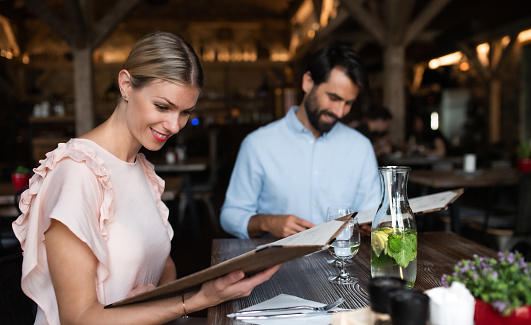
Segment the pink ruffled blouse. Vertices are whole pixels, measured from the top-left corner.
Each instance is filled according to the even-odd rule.
[[[165,182],[155,174],[153,165],[146,160],[144,154],[138,154],[134,163],[128,163],[119,159],[92,141],[85,139],[72,139],[46,155],[46,159],[40,161],[40,166],[34,170],[35,174],[31,179],[29,189],[23,193],[19,205],[23,214],[13,223],[14,231],[21,244],[24,254],[22,278],[21,282],[23,291],[38,304],[38,309],[35,324],[59,324],[58,307],[48,268],[44,233],[50,225],[50,219],[58,220],[65,225],[81,240],[87,244],[98,260],[97,273],[95,281],[97,296],[100,303],[107,304],[123,299],[137,285],[157,284],[170,252],[170,242],[174,233],[168,221],[168,210],[161,198]]]

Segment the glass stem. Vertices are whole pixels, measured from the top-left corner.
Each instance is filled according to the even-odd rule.
[[[346,264],[344,260],[341,261],[341,266],[340,277],[346,277],[348,275],[345,270],[345,264]]]

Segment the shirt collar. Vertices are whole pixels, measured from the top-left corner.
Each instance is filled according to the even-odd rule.
[[[311,134],[313,138],[313,133],[305,127],[297,117],[296,114],[297,110],[301,107],[297,106],[292,106],[286,115],[286,119],[288,127],[294,132],[296,133]],[[324,140],[328,138],[329,134],[330,133],[334,132],[334,128],[335,130],[339,122],[328,132],[323,133],[319,138]]]

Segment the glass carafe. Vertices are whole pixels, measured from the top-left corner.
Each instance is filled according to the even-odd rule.
[[[410,168],[403,166],[385,166],[379,168],[382,191],[382,199],[372,223],[371,236],[371,273],[373,278],[383,276],[400,278],[406,281],[407,286],[412,288],[415,282],[417,270],[417,230],[415,220],[407,196],[407,182]]]

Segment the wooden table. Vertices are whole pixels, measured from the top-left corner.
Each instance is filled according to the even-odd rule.
[[[518,184],[520,174],[515,168],[499,168],[497,169],[480,169],[473,173],[466,173],[461,170],[412,170],[409,175],[409,182],[418,184],[424,187],[423,195],[428,194],[429,189],[443,190],[459,188],[469,188],[492,187],[514,185]],[[458,234],[460,233],[460,206],[458,200],[449,207],[451,219],[451,227],[452,231]]]
[[[340,297],[347,299],[340,307],[355,309],[369,306],[368,283],[371,277],[370,272],[370,237],[362,237],[362,244],[358,253],[353,259],[354,264],[346,268],[349,272],[359,278],[360,282],[355,285],[336,285],[328,282],[327,277],[337,273],[338,269],[327,264],[327,260],[331,257],[328,251],[323,251],[288,262],[283,264],[280,269],[270,280],[255,288],[250,296],[226,302],[222,304],[208,309],[208,324],[243,324],[243,322],[225,317],[229,313],[234,312],[272,298],[283,293],[323,303],[329,303]],[[423,291],[435,287],[441,286],[441,275],[452,273],[454,265],[461,259],[471,259],[474,254],[491,257],[496,257],[496,251],[449,232],[428,232],[418,234],[418,268],[416,281],[414,289]],[[214,239],[212,253],[212,265],[217,264],[227,259],[241,254],[269,241],[264,239]]]
[[[473,173],[466,173],[461,170],[412,170],[409,175],[409,181],[415,183],[428,187],[439,189],[443,189],[463,187],[485,187],[505,185],[512,185],[517,184],[520,174],[516,169],[510,168],[501,168],[497,169],[480,169]]]
[[[425,167],[433,168],[433,166],[438,165],[450,166],[452,167],[457,166],[461,166],[463,162],[463,157],[454,157],[450,156],[446,157],[428,156],[417,156],[409,157],[390,157],[383,160],[383,163],[387,165],[406,166],[412,167],[414,169]]]

